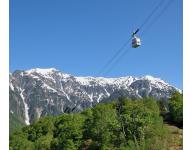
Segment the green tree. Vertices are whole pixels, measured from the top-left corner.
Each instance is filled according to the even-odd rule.
[[[77,150],[77,148],[73,141],[74,140],[69,139],[67,140],[66,141],[65,150]]]
[[[78,114],[66,114],[61,116],[60,116],[56,119],[54,132],[53,134],[54,138],[57,138],[58,140],[56,145],[57,149],[65,149],[68,144],[72,145],[72,144],[73,141],[73,145],[78,149],[82,142],[83,131],[83,127],[84,117],[82,115]],[[68,140],[73,140],[71,141]]]
[[[52,117],[44,117],[46,118],[41,118],[40,120],[33,124],[29,126],[27,126],[22,129],[23,131],[23,132],[27,133],[28,137],[28,141],[29,140],[33,142],[35,142],[39,138],[43,136],[46,136],[48,134],[52,134],[52,130],[54,129],[54,125],[53,122],[54,122]]]
[[[40,150],[51,150],[51,149],[50,145],[51,147],[52,135],[45,135],[47,136],[43,136],[39,138],[39,139],[35,141],[35,149]]]
[[[157,101],[159,102],[158,103],[161,113],[163,113],[163,114],[168,112],[168,103],[166,99],[161,99]]]
[[[147,98],[138,100],[134,100],[126,99],[122,97],[117,100],[110,103],[99,104],[92,108],[87,109],[80,113],[74,114],[65,114],[54,117],[48,117],[42,118],[31,125],[23,128],[19,131],[15,132],[10,135],[10,149],[13,150],[73,150],[81,149],[88,150],[110,150],[112,149],[126,150],[158,149],[162,148],[160,141],[164,138],[165,131],[163,127],[163,120],[160,115],[160,111],[159,106],[156,100],[151,98]],[[180,95],[174,94],[170,100],[170,109],[174,116],[179,120],[179,117],[177,117],[175,111],[179,110],[179,101],[182,101]]]
[[[98,104],[93,110],[93,120],[92,122],[90,131],[92,135],[92,140],[96,142],[94,145],[98,145],[98,148],[101,149],[107,149],[108,147],[112,147],[116,139],[115,132],[115,131],[120,129],[119,123],[117,119],[116,110],[114,109],[112,104]]]
[[[83,124],[83,139],[86,140],[91,139],[92,136],[91,131],[92,126],[93,122],[93,114],[92,109],[89,108],[85,110],[80,114],[83,116],[84,116],[85,120]]]
[[[176,92],[172,94],[171,98],[169,98],[169,111],[171,119],[171,121],[172,121],[177,124],[180,125],[184,124],[183,123],[183,95],[178,92]]]
[[[123,134],[125,138],[126,144],[124,145],[128,145],[129,141],[139,141],[143,140],[147,137],[153,136],[148,133],[151,133],[154,129],[158,128],[157,127],[158,124],[160,126],[159,130],[160,129],[163,123],[163,121],[161,117],[159,115],[159,108],[155,100],[154,100],[150,98],[146,98],[148,99],[140,100],[135,100],[119,99],[116,106],[117,106],[117,110],[119,121],[120,123],[121,121],[121,131]],[[150,131],[151,128],[151,132]]]
[[[35,150],[34,145],[34,143],[28,140],[27,139],[27,135],[24,133],[20,131],[16,131],[18,132],[14,132],[10,137],[10,145],[9,149],[12,150]]]

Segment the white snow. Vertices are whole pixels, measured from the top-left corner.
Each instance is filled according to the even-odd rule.
[[[136,95],[140,96],[139,97],[139,98],[143,98],[139,95],[138,90],[136,90]]]
[[[65,93],[64,93],[67,99],[70,101],[70,100],[69,96]]]
[[[110,93],[106,91],[108,90],[104,89],[108,97],[110,96]]]
[[[60,87],[62,92],[66,97],[70,102],[70,97],[68,95],[64,90],[61,80],[60,81]]]
[[[93,102],[93,93],[89,94],[88,95],[89,99],[90,97],[91,102]]]
[[[103,96],[102,92],[101,95],[100,93],[97,99],[98,104],[99,103],[102,96]]]
[[[32,77],[35,79],[39,79],[39,77],[35,76]]]
[[[54,100],[52,99],[50,99],[50,104],[53,105],[54,105]]]
[[[36,72],[37,73],[44,75],[45,75],[55,72],[53,71],[58,71],[54,68],[43,69],[39,68],[34,68],[36,69],[32,69],[25,71],[25,72],[29,74],[32,73]]]
[[[148,95],[151,93],[152,89],[151,84],[148,92]]]
[[[52,80],[52,82],[56,83],[55,78],[54,79],[53,75],[57,70],[57,74],[61,79],[61,81],[67,81],[65,80],[71,76],[70,74],[65,74],[61,72],[60,73],[57,69],[53,68],[50,68],[46,69],[34,68],[36,69],[32,69],[25,71],[26,74],[32,76],[34,78],[40,79],[39,78],[39,76],[40,76],[47,79]],[[34,74],[37,73],[38,75]]]
[[[114,86],[120,89],[121,88],[127,89],[132,83],[138,80],[149,80],[152,86],[154,86],[160,89],[162,89],[170,87],[170,85],[159,78],[156,78],[152,76],[148,75],[141,77],[134,77],[130,76],[114,78],[95,77],[88,76],[86,77],[75,77],[76,81],[80,83],[81,85],[90,86],[93,81],[95,85],[99,85],[105,87],[107,85]],[[110,95],[109,93],[108,95]]]
[[[138,79],[147,80],[149,80],[151,84],[160,89],[162,89],[170,87],[170,85],[159,78],[156,78],[149,75],[147,75]]]
[[[120,88],[121,86],[125,86],[126,87],[130,85],[135,79],[134,78],[130,76],[117,78],[111,78],[97,77],[93,77],[87,76],[89,77],[75,77],[76,81],[83,85],[85,85],[89,86],[91,82],[95,82],[94,83],[102,86],[109,85],[114,85],[119,87]]]
[[[63,114],[64,112],[64,103],[63,101],[60,105],[61,111]]]
[[[145,76],[140,78],[141,79],[143,79],[151,81],[151,83],[157,84],[158,82],[162,83],[166,85],[170,85],[159,78],[156,78],[152,76],[148,75]]]
[[[70,102],[70,95],[73,94],[85,98],[85,95],[92,103],[95,99],[98,103],[103,97],[109,97],[111,92],[112,92],[117,89],[125,89],[132,90],[130,87],[131,84],[138,80],[147,80],[150,84],[150,88],[149,86],[148,93],[152,92],[152,88],[166,89],[164,88],[170,89],[172,86],[165,82],[159,78],[151,77],[153,76],[148,75],[141,77],[131,77],[133,76],[117,77],[111,78],[99,77],[85,76],[87,77],[75,76],[71,76],[73,75],[63,73],[53,68],[43,69],[37,68],[35,69],[28,70],[24,72],[24,75],[28,75],[35,79],[41,80],[43,84],[42,83],[42,87],[52,91],[60,94],[66,97]],[[102,93],[94,93],[95,88],[99,87],[97,86],[102,87],[103,91]],[[92,92],[82,89],[82,86],[86,86],[85,88],[94,86],[93,87],[92,89],[94,89]],[[74,80],[79,83],[78,85],[74,87],[75,84],[70,85],[70,83],[75,81]],[[17,86],[15,85],[10,84],[11,89],[17,88]],[[139,91],[135,91],[138,96],[141,97],[138,92]],[[113,90],[110,92],[108,87],[113,87],[109,89]],[[53,99],[48,102],[53,103]],[[69,81],[69,82],[70,87],[66,83]],[[27,105],[26,107],[26,112],[27,110]]]
[[[43,83],[42,87],[45,88],[46,88],[53,91],[54,92],[58,92],[56,90],[45,83]]]
[[[131,76],[121,77],[112,78],[98,77],[87,76],[85,77],[77,76],[79,77],[74,76],[75,80],[81,84],[81,85],[90,86],[92,81],[95,85],[105,86],[107,85],[114,86],[120,88],[128,88],[131,84],[137,80],[149,80],[151,83],[152,84],[161,89],[165,88],[170,85],[159,78],[156,78],[152,76],[148,75],[145,76],[136,78]],[[72,75],[63,73],[54,68],[47,68],[43,69],[39,68],[34,68],[36,69],[31,69],[24,72],[27,74],[29,74],[34,75],[33,79],[34,78],[38,78],[32,73],[37,73],[41,76],[45,78],[50,79],[53,81],[55,81],[54,77],[52,76],[57,70],[57,74],[60,78],[60,80],[65,82],[69,80]]]
[[[21,97],[23,101],[24,105],[25,117],[25,121],[26,125],[29,125],[30,124],[29,119],[29,113],[28,112],[29,108],[26,102],[25,101],[25,97],[24,99],[23,92],[25,90],[20,88],[21,93],[20,94]]]
[[[59,72],[58,74],[64,79],[69,78],[71,75],[70,74],[66,74]]]
[[[12,82],[10,82],[10,87],[13,92],[14,90],[14,88]]]
[[[41,108],[36,108],[37,118],[40,118],[43,110],[43,108],[39,107]]]
[[[54,77],[53,79],[52,74],[56,71],[58,71],[54,68],[44,69],[37,68],[33,69],[25,71],[26,74],[32,76],[34,78],[38,78],[36,79],[40,78],[33,74],[36,73],[40,76],[44,78],[52,80],[54,82],[55,82]]]
[[[88,78],[82,77],[76,77],[76,81],[82,84],[83,85],[90,85],[90,81],[92,81]]]

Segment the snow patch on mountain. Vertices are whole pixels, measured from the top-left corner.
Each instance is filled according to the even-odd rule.
[[[93,102],[93,93],[89,94],[88,93],[88,97],[89,97],[91,102]]]
[[[97,103],[99,103],[104,100],[112,100],[116,99],[121,96],[124,96],[130,98],[140,98],[150,96],[158,99],[162,98],[166,99],[170,96],[172,92],[176,91],[177,89],[160,79],[151,76],[137,77],[128,76],[124,77],[109,78],[101,77],[93,77],[89,76],[85,77],[79,77],[68,74],[61,72],[56,69],[52,68],[48,69],[42,69],[38,68],[30,70],[22,71],[17,70],[10,75],[10,89],[15,93],[15,97],[11,97],[13,105],[18,102],[17,95],[20,95],[22,99],[24,104],[24,108],[19,105],[17,105],[18,109],[23,109],[23,112],[25,112],[25,123],[28,124],[38,118],[34,115],[29,115],[29,106],[30,108],[30,114],[36,113],[37,117],[49,115],[55,115],[63,113],[76,112],[82,111],[86,108],[91,107]],[[27,105],[27,100],[30,102]],[[38,94],[39,99],[36,98]],[[29,99],[25,99],[26,96]],[[13,110],[13,108],[9,108]],[[18,113],[14,111],[14,113]]]
[[[101,99],[104,94],[101,93],[101,95],[100,93],[97,99],[98,104],[99,103]]]
[[[140,78],[140,79],[144,80],[148,80],[153,84],[157,86],[159,86],[159,88],[163,88],[170,85],[159,78],[156,78],[152,76],[148,75],[145,76]],[[162,85],[162,86],[161,87],[161,85]],[[163,87],[163,86],[164,86],[165,87]]]
[[[58,71],[54,68],[43,69],[39,68],[34,68],[36,69],[31,69],[24,72],[28,72],[26,73],[30,74],[35,72],[40,74],[45,75],[52,73],[55,71]]]
[[[47,89],[52,91],[53,92],[58,92],[56,90],[45,83],[43,83],[42,86],[43,88],[47,88]]]
[[[40,118],[43,110],[40,106],[40,108],[36,108],[37,117]]]
[[[14,91],[14,87],[12,83],[10,83],[10,87],[12,91]]]
[[[105,89],[104,89],[108,97],[110,96],[110,93]]]
[[[30,121],[29,117],[29,113],[28,112],[29,108],[26,102],[25,101],[24,94],[23,96],[24,89],[21,89],[20,87],[20,93],[21,91],[20,95],[22,99],[24,104],[25,116],[25,121],[26,125],[29,125],[30,124],[29,119]]]

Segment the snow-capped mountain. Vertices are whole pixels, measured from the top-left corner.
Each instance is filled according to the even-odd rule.
[[[85,108],[90,107],[106,99],[114,99],[120,96],[124,96],[132,98],[140,98],[150,96],[158,99],[162,98],[166,99],[170,96],[173,91],[179,90],[158,78],[155,78],[151,76],[139,77],[139,78],[130,76],[115,78],[93,77],[78,77],[68,74],[63,73],[53,68],[45,69],[36,68],[31,70],[23,71],[18,70],[10,74],[10,113],[14,114],[18,118],[27,124],[29,124],[35,120],[42,116],[51,115],[57,115],[62,113],[77,112],[81,111]]]

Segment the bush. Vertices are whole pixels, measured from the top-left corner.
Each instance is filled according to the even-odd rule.
[[[184,125],[183,124],[183,95],[178,92],[175,92],[175,94],[174,92],[169,100],[169,113],[171,121],[180,126]]]

